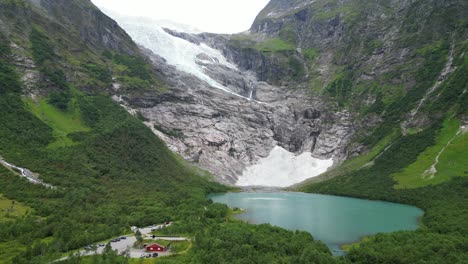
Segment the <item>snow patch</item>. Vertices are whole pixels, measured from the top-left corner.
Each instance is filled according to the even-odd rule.
[[[271,17],[276,15],[279,13],[271,12],[267,14],[267,17]]]
[[[296,155],[278,146],[276,146],[270,153],[268,157],[260,159],[258,163],[245,169],[242,176],[240,176],[236,184],[239,186],[258,186],[281,187],[287,187],[305,180],[319,175],[327,171],[327,169],[333,165],[333,159],[322,160],[312,157],[310,152],[305,152],[299,155]]]

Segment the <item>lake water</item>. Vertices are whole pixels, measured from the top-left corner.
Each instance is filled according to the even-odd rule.
[[[414,230],[418,228],[418,218],[422,216],[424,212],[417,207],[380,201],[374,201],[336,196],[288,192],[270,193],[230,193],[211,195],[210,198],[215,202],[222,203],[232,207],[239,207],[248,211],[235,217],[254,224],[268,223],[291,230],[302,230],[310,232],[316,239],[326,243],[335,255],[339,254],[341,245],[357,241],[364,236],[385,232],[390,232],[402,230]]]

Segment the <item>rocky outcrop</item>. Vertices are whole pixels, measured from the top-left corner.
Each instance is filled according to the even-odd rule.
[[[423,50],[443,51],[427,35],[439,39],[449,36],[452,27],[445,22],[437,23],[444,17],[428,15],[442,6],[451,10],[455,17],[462,17],[463,13],[456,9],[456,1],[417,1],[395,0],[390,4],[380,1],[352,1],[272,0],[259,15],[248,32],[236,35],[194,34],[182,33],[172,29],[164,29],[165,35],[185,40],[191,45],[181,45],[192,51],[207,46],[221,51],[224,63],[219,63],[219,57],[203,52],[196,54],[193,75],[182,73],[167,65],[165,61],[153,56],[156,67],[167,74],[171,89],[165,95],[132,95],[124,100],[129,107],[138,109],[147,120],[147,124],[178,153],[212,172],[225,182],[234,183],[246,167],[267,156],[271,149],[278,145],[297,154],[309,152],[316,158],[327,159],[332,158],[338,162],[367,150],[361,143],[383,122],[399,122],[405,115],[396,110],[390,115],[387,110],[402,102],[406,105],[417,104],[417,97],[412,102],[404,99],[418,83],[419,69],[431,60],[420,55]],[[148,46],[158,40],[157,36],[153,40]]]
[[[27,0],[47,13],[46,14],[60,25],[56,30],[65,30],[65,28],[73,28],[78,30],[78,34],[81,40],[93,49],[108,49],[127,54],[134,55],[138,53],[136,45],[127,34],[115,21],[104,14],[89,1],[71,0],[64,1],[46,0]]]
[[[335,112],[327,110],[327,106],[321,99],[311,97],[303,91],[274,86],[257,80],[253,75],[233,71],[225,72],[223,76],[232,80],[232,86],[242,86],[251,81],[256,93],[252,100],[215,89],[191,75],[178,71],[173,67],[165,64],[164,60],[146,50],[158,68],[167,73],[166,77],[173,87],[168,93],[157,95],[150,93],[137,96],[125,96],[120,99],[120,103],[140,112],[146,120],[145,124],[167,143],[170,149],[178,153],[186,159],[197,164],[213,173],[221,182],[234,184],[245,168],[254,164],[261,158],[267,157],[276,144],[294,153],[312,152],[313,157],[324,159],[333,158],[338,161],[346,157],[346,147],[354,132],[351,115],[347,112]],[[212,69],[214,75],[221,74],[219,70]]]

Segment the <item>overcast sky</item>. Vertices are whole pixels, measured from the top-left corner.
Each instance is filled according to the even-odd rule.
[[[99,7],[125,15],[149,17],[155,19],[169,20],[180,23],[193,26],[203,31],[217,33],[237,33],[249,29],[257,14],[265,7],[269,0],[92,0],[93,3]]]

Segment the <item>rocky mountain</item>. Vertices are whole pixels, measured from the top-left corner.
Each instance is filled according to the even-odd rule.
[[[163,95],[155,95],[151,93],[132,95],[125,94],[117,99],[124,105],[141,114],[146,124],[174,150],[188,160],[197,163],[202,167],[210,171],[225,183],[233,184],[237,182],[247,168],[263,158],[267,158],[276,145],[298,155],[306,151],[316,164],[328,159],[343,160],[347,155],[347,146],[354,129],[351,119],[351,114],[345,109],[336,112],[327,110],[327,103],[303,90],[293,90],[261,81],[254,71],[243,69],[238,64],[229,62],[229,57],[220,53],[219,45],[227,43],[227,37],[208,34],[192,35],[164,28],[152,21],[143,21],[116,17],[119,22],[139,44],[143,46],[157,67],[162,69],[173,88]],[[313,165],[306,173],[316,175],[322,172],[316,173]],[[199,50],[202,45],[210,45],[213,50]],[[298,183],[285,178],[286,185]],[[161,43],[165,44],[167,51],[161,50]],[[192,57],[186,62],[188,53]],[[268,184],[268,180],[259,184]],[[256,181],[245,181],[252,183]]]
[[[117,22],[101,12],[88,0],[0,0],[0,263],[128,263],[128,259],[108,250],[101,256],[63,257],[87,245],[100,243],[130,233],[130,226],[148,226],[169,221],[175,221],[165,232],[170,235],[187,233],[192,239],[185,253],[162,260],[171,263],[217,263],[226,262],[265,263],[466,263],[467,193],[466,162],[468,158],[467,77],[466,2],[453,0],[303,1],[272,0],[259,15],[249,32],[235,35],[220,35],[194,32],[173,24],[115,16]],[[224,205],[212,203],[205,195],[230,189],[215,182],[212,174],[221,182],[242,185],[287,186],[313,177],[293,190],[384,200],[414,205],[425,211],[419,230],[375,235],[351,247],[344,258],[334,258],[326,246],[306,232],[294,232],[267,225],[255,226],[228,219],[232,212]],[[208,173],[183,160],[180,156],[212,172]]]
[[[144,47],[156,66],[166,74],[172,89],[160,96],[149,93],[134,95],[123,94],[122,103],[142,114],[147,124],[177,153],[215,174],[224,182],[233,184],[239,180],[249,167],[268,157],[276,145],[296,154],[307,153],[319,161],[333,159],[336,166],[348,159],[371,151],[383,139],[400,127],[403,134],[422,130],[443,119],[444,112],[455,107],[462,120],[466,98],[466,85],[456,86],[457,92],[442,84],[463,74],[464,70],[460,65],[466,49],[466,10],[463,1],[274,1],[270,2],[258,16],[248,32],[235,35],[220,35],[205,33],[193,34],[167,28],[157,22],[114,16],[135,41]],[[431,106],[444,99],[443,108],[436,109]],[[302,172],[314,176],[314,169]],[[440,99],[440,93],[447,93],[447,98]]]

